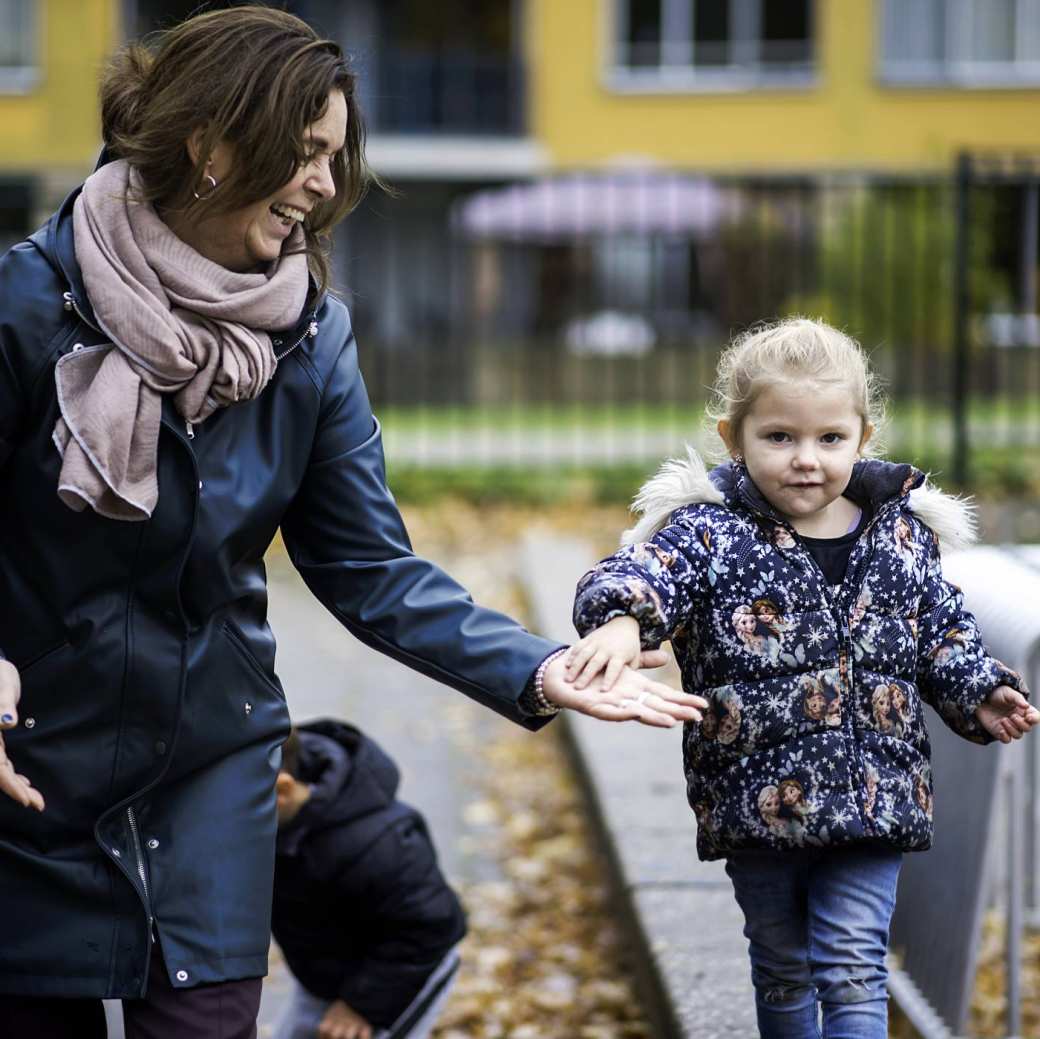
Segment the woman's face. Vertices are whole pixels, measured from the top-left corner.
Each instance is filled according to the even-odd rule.
[[[261,201],[206,219],[204,204],[200,204],[201,219],[186,227],[182,222],[170,222],[176,233],[207,258],[233,271],[246,272],[268,264],[280,255],[284,241],[318,202],[331,200],[336,192],[330,166],[331,158],[344,147],[347,124],[347,104],[341,89],[330,90],[326,112],[306,129],[304,143],[310,158],[282,188]],[[231,146],[221,141],[214,149],[206,172],[220,183],[231,172],[234,161],[249,162],[249,156],[235,156]],[[209,186],[204,181],[203,191]]]

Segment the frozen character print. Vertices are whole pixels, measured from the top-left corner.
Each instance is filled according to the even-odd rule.
[[[780,781],[778,788],[780,799],[779,815],[783,820],[803,827],[809,812],[809,808],[802,782],[794,777],[786,777]]]
[[[659,576],[667,572],[673,567],[677,557],[677,552],[669,552],[656,545],[646,543],[639,546],[639,553],[635,558],[645,566],[652,573]]]
[[[699,727],[700,738],[705,741],[715,740],[718,734],[719,722],[714,703],[710,702],[708,709],[703,712],[701,721]]]
[[[928,782],[923,772],[915,772],[913,778],[914,802],[930,821],[933,815],[933,796],[929,788]]]
[[[890,717],[892,708],[891,697],[888,684],[878,684],[873,691],[871,701],[873,722],[876,729],[884,734],[895,735],[895,726]]]
[[[802,681],[803,702],[802,707],[804,717],[809,721],[818,722],[824,722],[827,714],[827,700],[822,681],[816,676],[806,676]]]
[[[894,734],[901,737],[905,734],[907,728],[909,712],[909,705],[905,690],[897,683],[889,683],[889,690],[890,706],[889,719],[893,726]]]
[[[775,603],[767,598],[759,598],[749,605],[743,604],[737,607],[732,616],[733,627],[741,642],[754,654],[766,657],[774,662],[779,658],[783,633],[787,627]]]
[[[780,816],[781,801],[778,786],[770,784],[762,788],[759,792],[757,802],[760,816],[769,831],[776,835],[785,835],[787,831],[787,823]]]
[[[916,547],[911,526],[907,518],[899,515],[894,526],[894,542],[897,555],[901,558],[909,570],[915,570],[917,563]]]
[[[879,779],[878,772],[874,766],[868,765],[865,770],[865,778],[864,811],[867,816],[873,818],[876,804]]]
[[[719,691],[713,699],[713,703],[717,706],[719,713],[717,735],[718,743],[724,746],[728,746],[734,743],[739,735],[741,727],[742,707],[741,701],[734,690],[730,688],[726,688]]]
[[[772,529],[772,540],[774,545],[781,550],[789,550],[795,548],[795,541],[792,535],[788,529],[780,524],[775,524]]]
[[[840,687],[826,678],[822,678],[821,682],[826,702],[824,721],[828,727],[840,727],[842,702]]]
[[[937,666],[941,667],[965,654],[969,635],[955,626],[946,631],[941,642],[931,651],[930,656]]]

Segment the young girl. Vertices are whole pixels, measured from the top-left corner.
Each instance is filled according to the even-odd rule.
[[[1016,674],[989,655],[958,590],[943,579],[938,545],[963,545],[973,538],[973,518],[965,504],[925,485],[925,476],[913,467],[868,458],[883,406],[859,344],[825,324],[796,318],[755,330],[732,343],[720,362],[713,419],[732,460],[708,474],[696,454],[667,463],[635,500],[644,518],[623,538],[626,546],[580,580],[574,622],[585,638],[568,653],[569,675],[583,688],[599,673],[605,699],[622,664],[635,663],[641,650],[671,639],[686,691],[708,698],[716,715],[740,720],[730,739],[706,738],[702,725],[686,723],[683,750],[690,803],[697,806],[699,857],[724,860],[745,918],[760,1030],[763,1037],[818,1037],[821,1006],[824,1036],[887,1036],[886,949],[901,854],[930,847],[932,825],[928,739],[918,698],[929,701],[957,733],[976,742],[1017,739],[1040,720]],[[784,622],[764,641],[752,632],[748,603],[768,600],[770,608],[756,623]],[[805,690],[832,689],[832,711],[806,710]],[[892,725],[888,689],[897,681],[902,697],[899,726]],[[640,702],[621,701],[619,718],[644,708]],[[719,709],[719,698],[740,704],[739,716]],[[873,699],[876,687],[885,688],[885,711]],[[748,616],[747,630],[734,627],[733,615]],[[645,560],[668,558],[668,565],[648,567]],[[762,641],[777,642],[777,652],[763,652]]]

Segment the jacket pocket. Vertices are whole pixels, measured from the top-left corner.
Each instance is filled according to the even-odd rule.
[[[22,677],[32,669],[40,665],[70,646],[68,640],[64,640],[55,643],[23,660],[11,660]]]
[[[275,682],[253,653],[244,635],[231,620],[224,620],[222,627],[222,632],[236,650],[240,656],[260,680],[283,701],[285,700],[284,692],[279,684]]]

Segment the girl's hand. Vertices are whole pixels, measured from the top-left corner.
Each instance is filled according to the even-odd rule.
[[[33,788],[28,778],[17,773],[6,752],[1,734],[0,736],[0,791],[23,805],[40,811],[44,810],[44,801],[41,794]],[[12,729],[17,723],[17,704],[20,697],[20,677],[16,668],[8,660],[0,660],[0,730]]]
[[[557,658],[549,664],[543,679],[543,693],[547,699],[556,704],[602,720],[611,721],[637,720],[642,724],[658,727],[671,727],[678,721],[701,721],[701,712],[709,706],[704,699],[652,680],[629,668],[624,669],[610,691],[581,689],[566,679],[565,655]]]
[[[1031,705],[1021,693],[1007,686],[1002,685],[996,688],[978,707],[975,713],[978,720],[988,733],[1005,744],[1010,743],[1012,739],[1019,739],[1040,722],[1040,711]]]
[[[604,675],[599,687],[602,692],[610,691],[625,668],[639,669],[641,658],[641,644],[638,620],[627,616],[619,616],[598,627],[570,648],[564,659],[566,666],[566,679],[578,689],[584,689],[601,671]]]

